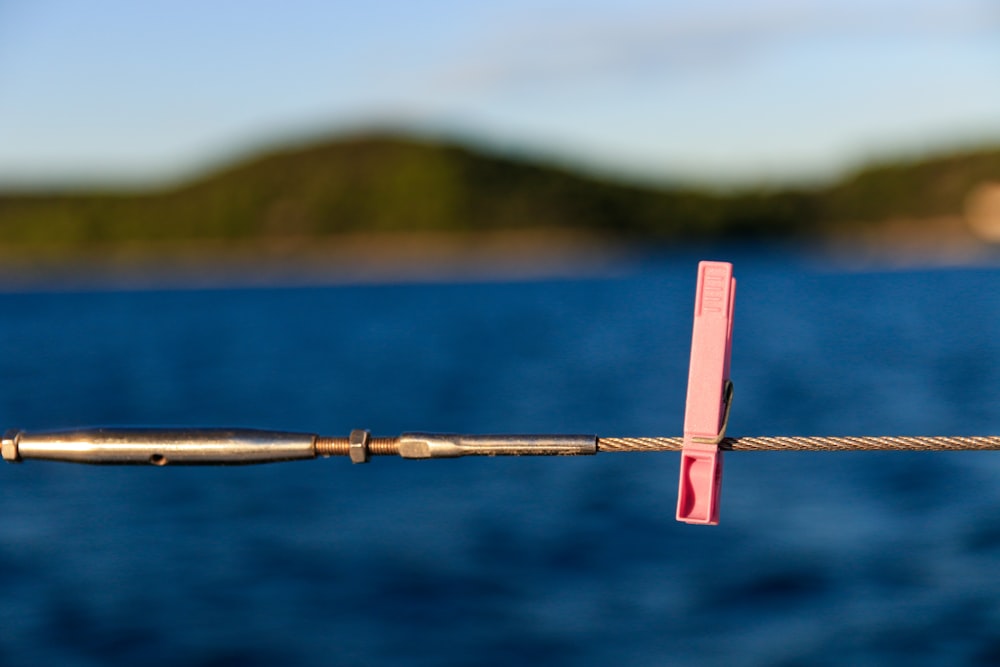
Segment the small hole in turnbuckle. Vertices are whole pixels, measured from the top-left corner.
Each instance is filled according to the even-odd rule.
[[[153,465],[162,466],[166,465],[168,461],[165,456],[159,453],[155,453],[150,456],[149,462]]]

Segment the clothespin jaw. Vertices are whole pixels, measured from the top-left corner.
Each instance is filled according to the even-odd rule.
[[[735,286],[732,264],[723,262],[700,262],[698,269],[694,321],[682,450],[677,511],[677,520],[694,524],[717,525],[719,520],[719,503],[722,469],[722,452],[718,447],[724,437],[732,398],[732,384],[729,378]]]

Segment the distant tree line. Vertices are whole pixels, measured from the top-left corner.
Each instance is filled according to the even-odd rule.
[[[537,228],[575,229],[620,238],[662,242],[740,238],[809,237],[861,228],[894,218],[918,219],[960,213],[967,194],[981,183],[1000,180],[1000,150],[969,152],[915,162],[874,166],[827,187],[725,193],[690,187],[644,187],[458,145],[391,135],[356,136],[270,153],[173,188],[147,192],[38,193],[0,192],[0,246],[65,250],[96,244],[318,237],[354,232],[503,230]]]

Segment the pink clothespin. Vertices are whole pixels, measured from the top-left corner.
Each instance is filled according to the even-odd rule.
[[[732,397],[732,384],[729,380],[735,283],[732,264],[726,262],[703,262],[699,263],[692,344],[686,405],[677,512],[677,520],[694,524],[717,525],[719,520],[719,500],[722,470],[722,452],[718,448],[725,434]]]

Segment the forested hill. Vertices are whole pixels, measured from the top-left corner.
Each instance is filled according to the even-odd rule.
[[[912,163],[883,165],[864,170],[824,188],[722,194],[710,189],[646,187],[601,179],[557,167],[482,151],[465,146],[390,135],[345,137],[314,145],[269,153],[170,189],[149,192],[37,193],[0,192],[0,246],[63,249],[123,242],[140,245],[157,241],[248,240],[321,237],[354,232],[568,229],[657,242],[745,237],[811,237],[900,218],[917,219],[960,214],[968,193],[980,183],[1000,180],[1000,150],[956,154]]]

